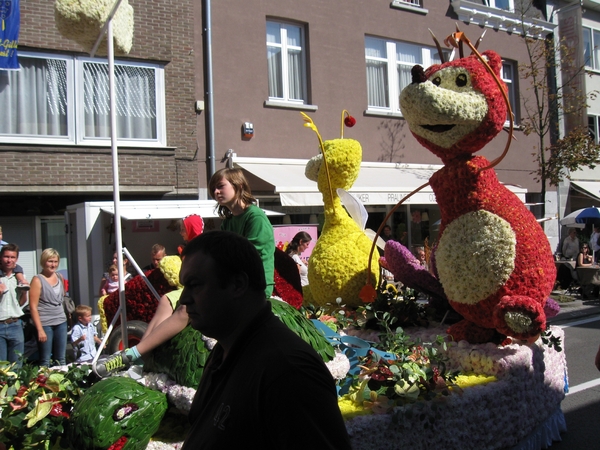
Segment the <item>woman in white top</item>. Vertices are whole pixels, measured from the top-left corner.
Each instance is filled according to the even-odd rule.
[[[310,235],[306,232],[298,232],[289,244],[286,250],[286,253],[291,256],[298,265],[301,281],[301,285],[304,286],[308,285],[308,268],[304,260],[300,258],[301,253],[307,249],[312,239]]]

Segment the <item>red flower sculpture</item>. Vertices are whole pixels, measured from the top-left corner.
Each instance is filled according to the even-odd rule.
[[[142,277],[138,275],[125,284],[125,289],[127,316],[127,320],[139,320],[149,323],[155,313],[158,306],[158,301],[150,291]],[[147,278],[158,293],[161,296],[168,292],[172,291],[174,288],[168,284],[160,269],[155,269],[146,273]],[[110,294],[104,301],[103,305],[108,324],[110,323],[117,311],[119,304],[119,292],[117,291]],[[119,319],[116,323],[121,323]]]

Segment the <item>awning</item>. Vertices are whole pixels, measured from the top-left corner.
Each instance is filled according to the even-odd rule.
[[[268,187],[271,193],[279,194],[282,206],[315,206],[323,204],[322,195],[317,188],[317,183],[306,178],[304,171],[308,160],[296,159],[238,157],[234,155],[232,159],[234,167],[242,168],[250,176],[249,178],[252,186],[252,177],[256,177],[270,185],[262,189],[256,189],[256,185],[252,187],[253,194],[266,193]],[[425,184],[436,171],[443,167],[442,165],[430,165],[391,163],[363,162],[358,178],[349,192],[360,200],[365,205],[394,205],[415,189]],[[427,186],[407,200],[406,204],[436,204],[436,198],[430,186]],[[524,202],[527,190],[519,187],[506,185],[512,191]]]
[[[216,202],[212,200],[207,200],[175,201],[165,200],[163,201],[132,201],[134,202],[121,201],[119,210],[121,217],[126,220],[149,220],[172,219],[182,219],[193,214],[199,214],[203,219],[210,218],[219,218],[215,211]],[[106,205],[101,205],[101,210],[110,214],[114,214],[114,206],[112,202],[106,202]],[[269,216],[275,216],[284,215],[282,213],[266,210],[262,210]]]
[[[571,181],[570,186],[577,191],[589,196],[596,200],[600,201],[600,182],[592,181]]]

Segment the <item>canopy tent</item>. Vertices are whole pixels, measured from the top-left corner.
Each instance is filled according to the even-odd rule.
[[[600,201],[600,182],[594,181],[571,181],[570,186],[575,190],[586,195],[591,197],[593,199]]]
[[[298,159],[238,157],[234,154],[232,158],[233,166],[244,170],[251,185],[253,194],[258,195],[278,194],[282,206],[315,206],[323,204],[322,195],[317,188],[317,183],[306,178],[304,171],[308,160]],[[349,192],[360,200],[365,205],[395,205],[404,197],[415,189],[427,183],[429,179],[443,165],[432,165],[368,162],[362,162],[359,176]],[[406,204],[436,204],[436,198],[430,186],[427,186],[407,200]],[[513,192],[524,202],[527,190],[516,186],[506,185]]]

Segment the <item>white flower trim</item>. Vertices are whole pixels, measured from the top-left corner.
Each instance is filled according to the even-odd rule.
[[[55,0],[55,19],[57,28],[63,36],[80,44],[88,53],[92,49],[106,20],[114,5],[114,0]],[[115,52],[119,54],[129,54],[133,41],[134,19],[133,7],[129,5],[128,0],[123,0],[112,21],[115,46]],[[98,50],[98,54],[107,54],[106,38]]]
[[[452,222],[443,230],[435,256],[440,280],[449,299],[458,303],[475,304],[496,292],[509,278],[515,267],[516,245],[516,236],[510,224],[500,217],[487,211],[479,210],[465,214]]]
[[[305,169],[305,175],[309,180],[317,182],[318,180],[319,169],[320,169],[323,159],[323,155],[319,154],[308,161]]]

